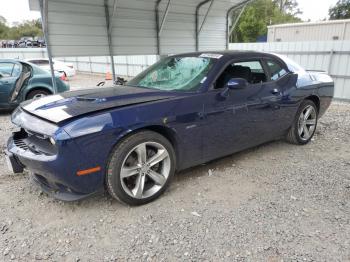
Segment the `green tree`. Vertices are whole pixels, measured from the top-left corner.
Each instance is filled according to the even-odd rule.
[[[36,37],[41,36],[43,35],[41,23],[40,19],[36,19],[38,20],[24,21],[25,22],[15,24],[15,26],[9,27],[4,22],[3,24],[0,20],[0,39],[8,39],[19,40],[20,38],[25,36],[30,37]]]
[[[333,8],[332,6],[329,10],[329,14],[330,20],[345,19],[349,19],[350,17],[350,0],[339,0]]]
[[[6,24],[7,20],[2,16],[0,14],[0,23],[5,24]]]
[[[295,16],[302,13],[296,0],[274,0],[273,2],[279,9],[282,13],[290,14],[294,16]]]
[[[267,26],[276,24],[300,22],[302,20],[295,16],[301,12],[297,7],[297,3],[294,1],[284,1],[283,4],[285,4],[281,9],[280,5],[281,1],[271,0],[256,0],[250,4],[246,7],[236,26],[231,39],[234,42],[255,42],[258,37],[262,36],[267,34]],[[240,11],[238,9],[233,15],[234,19]]]

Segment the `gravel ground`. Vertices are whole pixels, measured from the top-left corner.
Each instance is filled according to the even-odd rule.
[[[195,261],[199,260],[222,261],[350,261],[350,104],[334,102],[326,115],[320,120],[316,135],[312,142],[305,146],[294,146],[281,141],[267,144],[188,170],[177,175],[169,189],[161,198],[147,205],[133,208],[117,203],[106,194],[75,203],[66,203],[55,200],[40,192],[30,181],[27,174],[13,175],[6,170],[2,150],[11,130],[8,113],[0,116],[0,260],[94,261]]]

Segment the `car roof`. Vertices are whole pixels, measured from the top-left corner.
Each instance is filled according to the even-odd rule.
[[[226,57],[233,57],[231,58],[246,56],[254,56],[271,57],[276,57],[272,54],[263,52],[254,51],[238,50],[224,50],[220,51],[216,50],[217,51],[201,51],[185,53],[177,54],[173,56],[184,56],[189,55],[194,56],[198,56],[202,54],[215,54],[219,55],[219,54]]]
[[[12,63],[17,62],[21,62],[21,60],[17,59],[0,59],[0,62],[11,62]]]
[[[47,61],[50,59],[46,58],[38,57],[40,58],[31,58],[25,59],[25,61],[38,60],[43,60]]]
[[[0,59],[0,62],[17,63],[21,63],[31,66],[31,67],[36,69],[36,70],[41,72],[42,73],[46,73],[46,71],[41,69],[41,68],[34,64],[25,60],[17,59]]]
[[[215,50],[217,51],[209,51],[193,52],[178,54],[172,55],[171,57],[199,56],[205,54],[203,55],[208,55],[209,58],[211,54],[212,55],[220,55],[222,56],[216,58],[222,61],[228,61],[234,59],[247,59],[259,57],[262,58],[269,58],[278,61],[286,66],[286,62],[276,54],[263,52],[254,51],[238,50],[225,50],[219,51]]]

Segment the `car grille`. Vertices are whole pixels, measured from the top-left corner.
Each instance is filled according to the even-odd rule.
[[[37,155],[46,155],[51,156],[57,154],[57,148],[53,145],[51,143],[48,137],[44,135],[33,132],[22,128],[19,132],[15,132],[13,136],[13,141],[15,145],[19,148],[23,150],[28,150]]]
[[[28,150],[28,146],[27,145],[24,141],[24,139],[14,139],[14,144],[18,147],[24,150]]]

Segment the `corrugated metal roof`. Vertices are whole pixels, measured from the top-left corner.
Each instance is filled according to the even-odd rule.
[[[47,2],[47,20],[48,38],[53,56],[91,56],[110,55],[108,43],[107,25],[105,13],[104,0],[42,0]],[[247,0],[213,0],[212,6],[211,1],[195,0],[170,0],[169,9],[159,39],[159,48],[160,54],[187,52],[196,51],[196,8],[201,2],[205,2],[198,11],[198,30],[211,4],[211,7],[198,38],[198,50],[226,49],[227,39],[227,11],[234,6],[244,4]],[[158,0],[107,0],[110,18],[116,5],[115,14],[111,24],[111,43],[113,55],[158,54],[158,49],[156,15],[155,7]],[[159,24],[162,20],[168,4],[168,0],[162,0],[159,4]],[[39,0],[29,0],[31,10],[39,10]],[[113,1],[117,1],[115,6]]]

